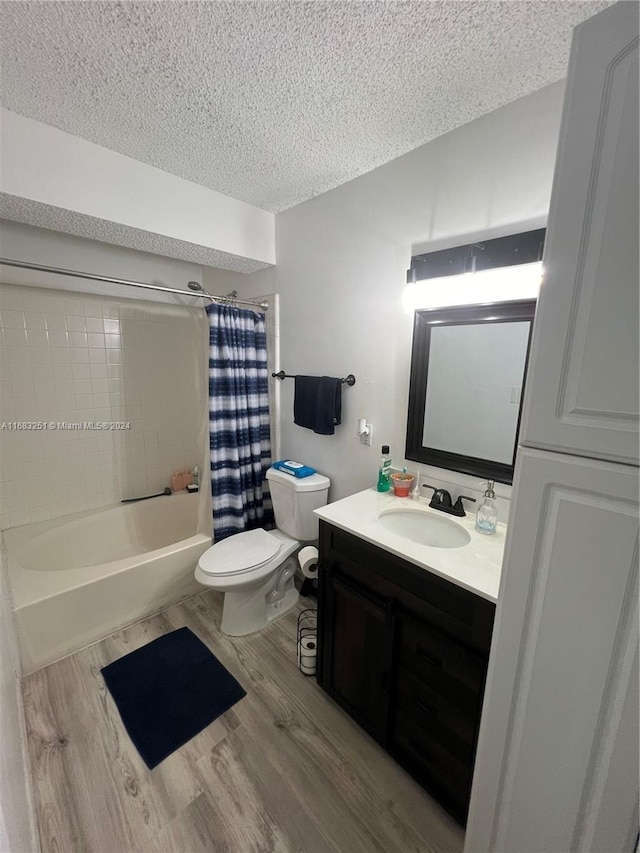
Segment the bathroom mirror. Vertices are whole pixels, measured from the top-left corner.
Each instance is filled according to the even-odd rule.
[[[408,413],[406,458],[423,463],[505,483],[512,483],[524,386],[536,300],[526,300],[483,305],[460,306],[415,312]]]

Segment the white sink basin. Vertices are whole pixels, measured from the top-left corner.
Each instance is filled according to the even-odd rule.
[[[381,525],[390,532],[416,543],[439,548],[459,548],[469,544],[471,537],[467,530],[457,523],[445,517],[436,516],[421,510],[408,507],[383,510],[378,517]]]

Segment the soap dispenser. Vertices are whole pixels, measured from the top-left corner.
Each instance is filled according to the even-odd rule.
[[[483,501],[477,510],[476,517],[475,527],[478,532],[488,535],[496,533],[497,524],[497,511],[495,503],[496,497],[494,490],[494,481],[489,480],[480,484],[486,486]]]

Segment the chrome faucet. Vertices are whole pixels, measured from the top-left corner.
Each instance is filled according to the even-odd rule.
[[[441,489],[425,483],[422,487],[433,489],[433,494],[429,506],[440,511],[459,517],[464,517],[466,514],[462,503],[463,499],[475,502],[476,498],[460,495],[453,505],[450,493],[445,489]]]

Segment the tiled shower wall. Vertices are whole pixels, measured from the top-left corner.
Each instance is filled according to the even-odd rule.
[[[198,433],[206,385],[203,345],[207,321],[203,309],[124,299],[109,300],[99,296],[5,285],[0,288],[0,422],[130,422],[129,430],[0,430],[0,529],[114,503],[123,498],[162,491],[174,470],[199,463]]]

